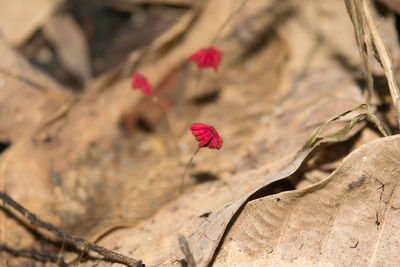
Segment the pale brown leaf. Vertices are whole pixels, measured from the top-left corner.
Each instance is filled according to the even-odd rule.
[[[341,166],[323,181],[304,189],[286,192],[252,200],[247,204],[234,222],[225,239],[215,261],[215,266],[258,266],[262,265],[287,266],[349,266],[353,265],[372,266],[395,266],[399,262],[397,242],[399,238],[397,227],[399,203],[398,188],[400,149],[400,140],[398,135],[373,141],[359,148],[346,157]]]
[[[38,29],[52,14],[57,7],[65,1],[61,0],[37,0],[33,1],[19,0],[15,0],[11,1],[0,1],[0,30],[8,42],[14,46],[20,45],[28,39],[34,31]]]
[[[87,42],[83,33],[80,27],[71,16],[58,14],[50,18],[43,26],[43,35],[52,43],[56,50],[64,67],[70,72],[78,77],[83,81],[87,81],[91,76],[91,71],[89,63],[89,54]]]

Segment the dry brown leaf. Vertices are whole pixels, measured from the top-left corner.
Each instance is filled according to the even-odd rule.
[[[252,107],[251,114],[261,114],[273,111],[263,117],[254,131],[245,138],[232,140],[232,146],[243,145],[241,156],[236,159],[237,165],[234,170],[242,173],[232,176],[227,173],[222,176],[227,188],[223,184],[214,186],[206,184],[198,186],[186,196],[166,205],[153,217],[140,223],[132,229],[117,230],[100,242],[107,247],[120,247],[122,252],[144,260],[148,264],[171,264],[182,257],[178,243],[178,234],[186,234],[196,260],[201,266],[209,262],[227,225],[237,209],[246,201],[249,191],[263,183],[267,184],[273,180],[285,177],[269,175],[285,169],[285,164],[290,161],[296,151],[303,143],[313,128],[332,116],[333,111],[345,111],[358,105],[362,99],[352,79],[335,64],[326,58],[326,48],[324,44],[309,68],[290,95],[291,99],[284,102],[282,107],[276,110],[272,107]],[[293,58],[280,81],[287,81],[289,85],[297,77],[293,74],[304,68],[304,60],[313,48],[314,33],[298,25],[298,19],[288,20],[280,30],[285,39],[291,44]],[[239,78],[220,84],[230,89],[229,94],[222,95],[218,109],[222,112],[226,99],[245,106],[249,93],[255,91],[249,88],[260,86],[255,80],[245,79],[236,74],[242,70],[231,66],[231,75]],[[226,136],[234,136],[244,125],[234,125],[238,119],[245,121],[246,114],[236,116],[229,110],[229,116],[221,116],[225,122],[218,121],[219,125],[224,125],[231,133],[225,131]],[[217,170],[220,165],[208,160],[211,156],[211,152],[195,160],[199,165],[210,170]],[[263,62],[271,64],[259,55],[268,55],[268,49],[252,58],[258,68]],[[212,106],[204,109],[200,115],[209,118],[216,113],[215,108]],[[292,88],[283,82],[278,93],[283,95]],[[202,234],[208,231],[214,235],[210,240]],[[348,20],[348,35],[352,36],[351,25]],[[237,200],[225,208],[221,207],[236,199]],[[298,42],[305,43],[301,48],[297,46]],[[247,91],[240,90],[245,84]],[[276,98],[270,96],[269,101]],[[331,23],[337,23],[332,18]],[[249,166],[252,171],[246,171]],[[292,136],[289,139],[283,136]],[[290,172],[290,168],[285,170]]]
[[[72,95],[66,91],[52,79],[34,68],[6,43],[4,39],[0,38],[0,49],[2,57],[0,64],[0,104],[1,108],[0,125],[0,140],[2,144],[9,143],[7,150],[1,151],[0,164],[0,190],[10,189],[15,198],[23,202],[27,200],[31,203],[38,203],[37,209],[41,207],[41,203],[47,202],[51,191],[42,181],[33,178],[42,176],[44,171],[40,165],[32,165],[31,159],[35,150],[25,151],[24,142],[32,144],[36,141],[32,138],[41,127],[63,115],[74,99]],[[13,245],[18,244],[23,247],[31,245],[34,239],[24,226],[12,220],[5,220],[6,215],[1,211],[0,216],[0,240]],[[12,180],[16,177],[12,171],[15,166],[16,162],[20,171],[16,181]],[[35,189],[41,189],[44,188],[40,195]],[[19,161],[20,157],[25,157],[25,162]],[[20,150],[24,152],[20,154],[12,152]],[[17,261],[16,266],[22,263]],[[45,135],[40,137],[46,139]]]
[[[89,61],[89,53],[85,37],[80,27],[70,15],[56,14],[43,25],[43,35],[52,43],[56,50],[64,67],[73,74],[78,77],[83,81],[87,81],[91,76],[91,71]]]
[[[7,44],[4,39],[0,38],[0,50],[3,56],[0,65],[0,93],[1,111],[2,115],[0,118],[0,139],[15,142],[20,138],[32,135],[35,129],[50,119],[62,109],[63,105],[68,104],[72,99],[72,95],[66,91],[52,79],[41,72],[35,69],[22,57]]]
[[[11,1],[0,1],[0,30],[8,42],[14,46],[18,46],[22,44],[30,37],[32,33],[36,30],[51,16],[55,9],[63,3],[63,0],[37,0],[33,1],[19,0],[15,0]]]
[[[348,109],[362,98],[350,78],[345,82],[345,74],[333,69],[327,76],[332,77],[339,75],[337,79],[340,83],[329,83],[333,87],[326,88],[327,84],[317,82],[319,75],[306,76],[296,92],[295,98],[287,101],[292,103],[287,109],[271,117],[269,123],[260,127],[248,147],[255,146],[256,150],[252,151],[252,155],[244,154],[242,160],[245,167],[237,167],[241,172],[235,176],[224,175],[222,184],[207,184],[199,185],[185,196],[164,206],[160,212],[131,229],[115,231],[104,239],[101,244],[107,247],[121,247],[122,252],[137,258],[143,259],[146,264],[155,265],[163,264],[167,265],[171,264],[182,256],[179,248],[177,236],[182,233],[187,237],[197,263],[202,266],[209,262],[229,222],[234,214],[253,192],[276,180],[284,178],[296,170],[309,151],[305,151],[291,166],[286,166],[293,158],[296,152],[303,144],[312,130],[314,124],[327,119],[333,110]],[[209,153],[202,159],[195,159],[201,162],[200,166],[206,165],[208,170],[216,169],[216,165],[210,163],[208,159],[213,156]],[[348,97],[348,92],[353,92],[354,100]],[[246,171],[250,164],[254,164],[252,170]],[[226,154],[233,154],[228,146]],[[222,163],[226,162],[228,158],[222,156]],[[213,234],[212,238],[207,237],[206,233]],[[305,86],[309,83],[316,87]],[[286,136],[292,137],[289,141]],[[315,103],[313,99],[320,100]],[[298,105],[293,105],[294,100]],[[159,252],[154,255],[153,251]],[[256,156],[258,161],[254,162]],[[224,148],[220,152],[224,153]]]
[[[226,236],[214,264],[216,266],[348,266],[354,265],[371,266],[395,266],[400,262],[397,243],[399,238],[396,223],[399,219],[398,177],[400,173],[398,168],[400,156],[400,136],[397,135],[373,141],[359,148],[346,157],[340,167],[324,180],[305,189],[287,192],[255,199],[246,204]]]

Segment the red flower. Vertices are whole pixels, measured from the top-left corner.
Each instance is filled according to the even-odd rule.
[[[139,89],[147,96],[153,95],[152,94],[152,87],[148,81],[146,77],[141,74],[137,72],[132,75],[132,88],[135,89]]]
[[[193,61],[197,63],[198,68],[203,68],[212,67],[217,71],[219,65],[221,60],[221,54],[222,54],[219,50],[212,46],[208,48],[206,48],[200,49],[190,56],[188,59]]]
[[[200,148],[203,147],[207,147],[213,149],[219,149],[222,147],[223,141],[214,127],[206,124],[200,123],[193,123],[189,128],[192,132],[193,135],[199,143],[198,147]]]

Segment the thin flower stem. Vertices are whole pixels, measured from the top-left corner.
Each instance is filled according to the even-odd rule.
[[[194,88],[195,93],[194,93],[196,97],[200,97],[201,94],[205,86],[205,83],[203,77],[204,76],[202,71],[200,71],[196,79]]]
[[[203,83],[204,79],[202,79],[203,73],[204,72],[199,71],[196,77],[195,86],[194,85],[195,91],[196,96],[199,92],[198,90],[203,88]],[[200,91],[201,93],[201,90]]]
[[[167,114],[165,109],[164,108],[161,104],[157,96],[153,96],[152,99],[153,102],[156,103],[156,104],[161,111],[161,112],[163,115],[164,120],[166,123],[168,130],[169,134],[174,141],[174,144],[178,144],[179,143],[177,138],[172,130],[172,128],[168,118],[166,114]],[[177,155],[179,153],[179,149],[174,149]],[[172,146],[175,148],[177,148],[177,146]]]
[[[248,0],[243,0],[233,12],[227,17],[223,23],[219,28],[217,32],[211,42],[210,45],[211,46],[216,42],[219,36],[222,31],[228,24],[231,20],[244,5],[247,1]]]
[[[222,31],[229,23],[232,19],[244,5],[247,1],[248,0],[242,0],[242,1],[235,10],[231,13],[229,15],[218,29],[211,42],[210,43],[209,47],[213,46],[217,41]],[[195,88],[197,88],[196,92],[197,91],[199,91],[201,92],[202,87],[203,89],[204,84],[199,82],[201,80],[203,80],[201,76],[201,75],[197,77]]]
[[[189,167],[193,161],[193,160],[195,156],[198,152],[200,149],[200,147],[198,147],[195,151],[187,164],[186,164],[184,172],[181,178],[180,193],[182,194],[184,191],[184,179],[188,170]]]

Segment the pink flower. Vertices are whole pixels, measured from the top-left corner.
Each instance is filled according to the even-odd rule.
[[[193,123],[189,128],[192,132],[193,135],[199,143],[198,147],[200,148],[203,147],[207,147],[213,149],[219,149],[222,147],[223,141],[214,127],[206,124],[200,123]]]
[[[193,61],[197,63],[197,67],[199,68],[203,68],[212,67],[217,71],[219,65],[221,60],[221,51],[212,46],[208,48],[206,48],[200,49],[190,56],[188,59]]]
[[[151,96],[152,94],[152,87],[149,82],[147,78],[141,74],[137,72],[133,74],[131,80],[133,89],[139,89],[147,96]]]

